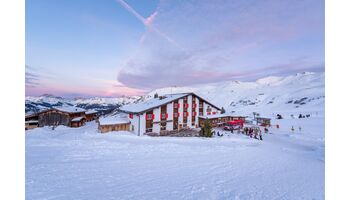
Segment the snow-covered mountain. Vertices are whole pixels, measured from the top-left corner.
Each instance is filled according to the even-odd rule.
[[[265,77],[252,82],[245,82],[233,80],[221,82],[180,87],[171,87],[156,89],[141,97],[134,96],[130,97],[108,98],[102,98],[98,97],[90,98],[66,99],[60,97],[56,97],[52,95],[43,95],[39,97],[26,97],[26,112],[35,112],[48,107],[63,105],[73,105],[87,109],[108,110],[114,109],[126,104],[143,101],[154,97],[155,92],[159,95],[175,93],[194,92],[221,107],[224,107],[227,112],[235,112],[241,114],[250,114],[253,112],[258,112],[264,115],[268,115],[279,112],[284,113],[313,112],[320,112],[324,111],[325,95],[325,73],[304,72],[283,77],[271,76]]]
[[[25,112],[30,113],[37,112],[49,108],[56,106],[68,105],[69,106],[75,106],[87,109],[95,109],[101,111],[112,110],[118,108],[119,106],[127,104],[131,102],[134,102],[141,97],[135,96],[128,97],[108,98],[97,97],[89,98],[83,98],[67,99],[48,94],[45,94],[37,97],[29,96],[25,97]]]
[[[283,77],[271,76],[259,79],[253,82],[229,81],[220,82],[216,83],[204,84],[182,87],[172,87],[157,89],[142,97],[142,101],[153,97],[156,92],[159,95],[174,93],[190,92],[194,92],[221,107],[224,107],[226,111],[234,111],[237,113],[246,114],[250,114],[253,112],[260,112],[266,115],[278,112],[290,113],[307,112],[320,112],[324,111],[325,95],[325,73],[304,72]]]

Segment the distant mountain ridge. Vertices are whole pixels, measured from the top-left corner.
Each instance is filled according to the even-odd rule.
[[[209,101],[220,107],[224,107],[227,112],[236,112],[242,114],[246,114],[254,112],[268,113],[285,112],[320,111],[324,111],[325,97],[325,76],[324,72],[303,72],[287,76],[269,76],[250,82],[245,82],[233,80],[220,82],[179,87],[169,87],[156,89],[141,97],[137,96],[128,97],[108,98],[97,97],[91,98],[78,98],[73,100],[46,94],[39,97],[26,97],[26,113],[35,112],[54,106],[71,105],[87,109],[106,110],[113,110],[125,104],[141,102],[154,97],[155,93],[159,95],[178,93],[193,92],[205,98]]]
[[[31,96],[25,96],[25,112],[28,114],[38,112],[50,108],[57,106],[75,106],[86,109],[93,109],[101,111],[113,110],[121,106],[135,101],[141,97],[136,96],[124,97],[108,98],[104,97],[82,98],[69,99],[56,96],[49,94],[45,94],[37,97]]]

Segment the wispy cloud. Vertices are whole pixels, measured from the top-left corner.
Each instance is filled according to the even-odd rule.
[[[28,65],[25,65],[25,83],[26,87],[38,87],[36,86],[40,85],[40,76],[36,71],[36,69]]]
[[[125,62],[125,67],[118,73],[118,81],[129,87],[150,89],[172,85],[182,85],[211,82],[232,79],[246,79],[274,74],[293,73],[297,70],[316,70],[324,68],[324,7],[323,3],[317,0],[297,1],[288,0],[284,1],[273,0],[265,1],[233,1],[219,0],[214,2],[209,0],[175,2],[167,0],[162,0],[159,5],[156,13],[157,27],[173,35],[181,48],[173,48],[169,43],[165,43],[147,32],[142,38],[143,42],[135,55]],[[154,23],[153,15],[147,20]],[[144,25],[146,20],[142,19]]]

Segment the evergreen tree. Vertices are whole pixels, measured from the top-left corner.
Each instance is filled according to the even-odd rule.
[[[221,109],[221,114],[224,114],[226,112],[223,106]]]
[[[155,93],[154,96],[154,98],[158,98],[159,94],[158,96],[158,93]]]
[[[200,136],[203,137],[212,137],[213,133],[211,125],[209,120],[207,118],[204,122],[204,124],[202,128],[201,127]]]

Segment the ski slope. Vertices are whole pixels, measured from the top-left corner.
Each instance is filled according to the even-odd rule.
[[[136,136],[126,132],[112,132],[108,134],[101,134],[97,132],[97,126],[95,122],[89,122],[85,127],[75,128],[59,127],[53,130],[47,127],[26,131],[26,199],[33,199],[139,199],[268,199],[324,199],[325,176],[324,153],[324,114],[318,113],[309,118],[295,119],[288,117],[281,120],[273,120],[273,124],[279,123],[280,129],[270,128],[271,134],[263,134],[263,141],[252,139],[244,135],[225,133],[224,137],[204,138],[144,137]],[[290,131],[291,126],[296,127],[294,132]],[[302,130],[297,129],[301,126]]]

